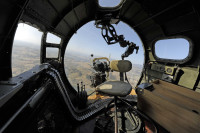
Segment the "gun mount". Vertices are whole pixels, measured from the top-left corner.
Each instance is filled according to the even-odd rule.
[[[120,43],[118,44],[122,47],[127,47],[126,52],[121,55],[122,59],[122,60],[126,57],[127,57],[133,53],[135,49],[136,51],[136,55],[138,52],[139,48],[140,47],[135,44],[136,43],[130,42],[126,40],[125,39],[124,35],[117,35],[117,33],[113,25],[110,24],[111,20],[110,21],[107,17],[107,19],[103,19],[101,22],[100,20],[95,22],[95,24],[97,28],[101,28],[101,34],[104,39],[108,45],[113,45],[111,44]],[[106,20],[108,21],[105,21]]]

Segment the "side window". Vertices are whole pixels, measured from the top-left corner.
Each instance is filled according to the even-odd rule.
[[[40,64],[40,49],[42,33],[38,29],[23,23],[19,23],[18,26],[15,36],[13,44],[12,57],[12,72],[13,76],[16,76],[32,68],[36,65]]]
[[[177,38],[173,39],[167,39],[159,40],[155,42],[155,49],[154,49],[156,57],[157,58],[161,60],[169,60],[182,61],[186,59],[191,53],[189,52],[190,50],[190,45],[189,41],[183,38]]]
[[[46,58],[58,58],[60,44],[61,42],[61,38],[56,35],[53,34],[49,32],[47,34],[46,43],[48,44],[46,48]]]
[[[60,44],[61,40],[61,38],[53,34],[48,32],[47,35],[46,43],[47,41],[47,43]]]
[[[58,58],[59,49],[58,48],[48,47],[46,49],[46,57],[49,58]]]

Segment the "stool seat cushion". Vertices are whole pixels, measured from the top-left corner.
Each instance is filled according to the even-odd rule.
[[[128,83],[121,81],[107,81],[103,83],[96,87],[97,91],[98,92],[102,93],[106,95],[115,96],[122,96],[120,97],[127,96],[129,93],[130,95],[131,89],[132,91],[132,86]]]

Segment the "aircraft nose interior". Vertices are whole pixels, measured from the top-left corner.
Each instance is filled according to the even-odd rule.
[[[184,133],[199,133],[200,115],[200,78],[199,74],[200,54],[199,36],[200,34],[200,4],[198,0],[96,0],[1,0],[0,5],[0,36],[0,133],[20,132],[41,133],[63,133],[67,132],[72,133],[137,133],[150,133],[154,132],[169,133],[175,133],[179,132]],[[21,25],[30,26],[38,31],[33,34],[28,30],[24,34],[19,30]],[[36,46],[31,38],[34,34],[40,36]],[[15,39],[21,35],[21,39],[26,39],[26,43]],[[49,40],[59,40],[58,42],[50,41]],[[39,61],[37,65],[34,64],[35,61]],[[26,63],[28,59],[32,63]],[[130,33],[127,29],[131,29]],[[37,49],[31,49],[37,47]]]

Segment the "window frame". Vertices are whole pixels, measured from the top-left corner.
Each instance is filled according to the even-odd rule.
[[[186,63],[187,62],[192,58],[193,52],[193,44],[191,39],[185,36],[173,36],[171,37],[163,38],[159,38],[153,41],[152,44],[152,53],[156,61],[158,61],[166,63],[182,64]],[[166,40],[169,39],[184,39],[188,41],[189,43],[189,52],[187,57],[183,59],[167,59],[158,57],[155,52],[155,48],[156,42],[160,41],[161,40]]]

